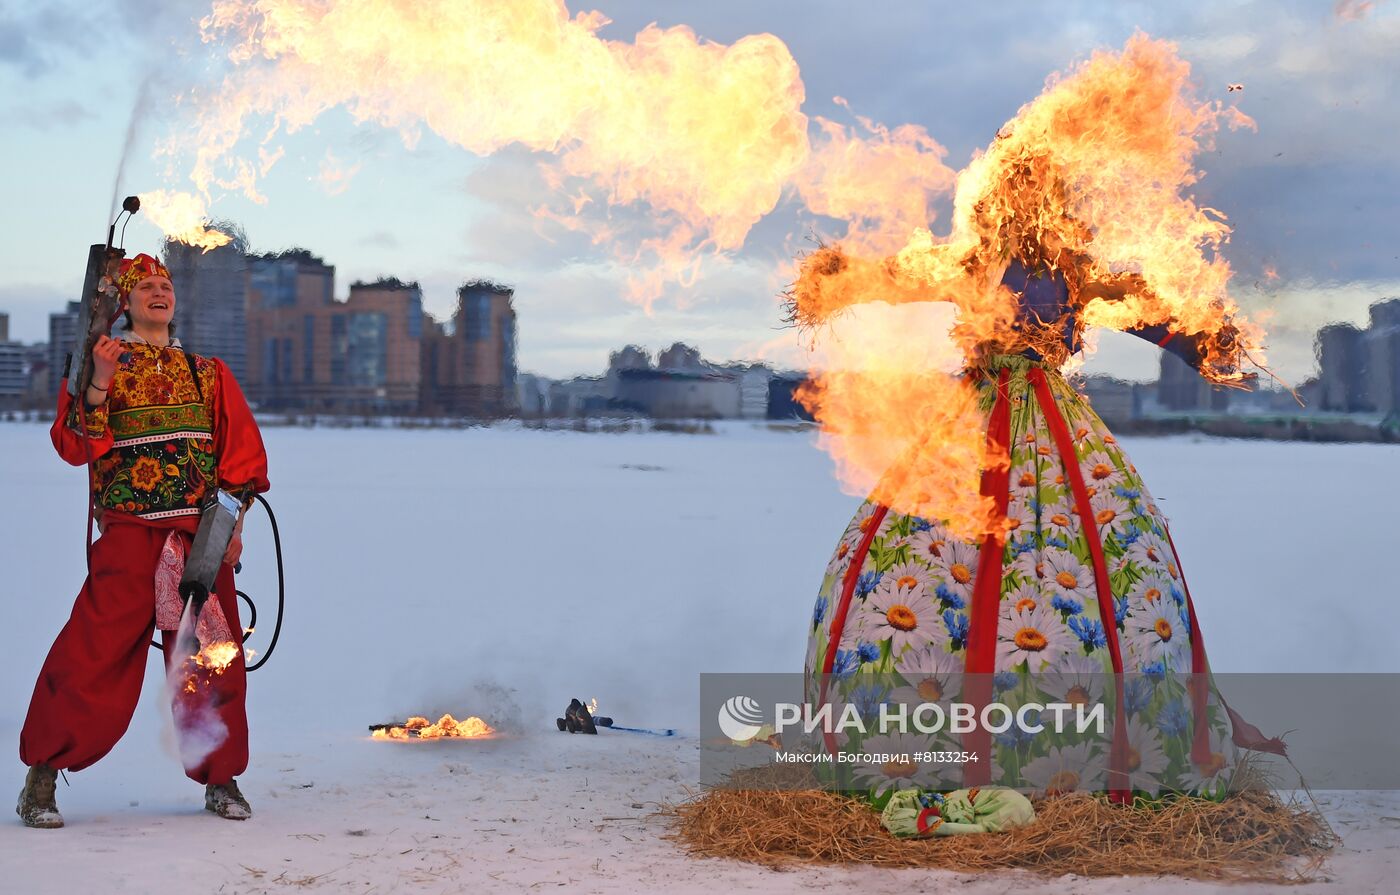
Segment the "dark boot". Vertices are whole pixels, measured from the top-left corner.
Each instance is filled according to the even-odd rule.
[[[16,810],[25,825],[34,828],[60,828],[64,826],[64,821],[57,808],[55,795],[57,771],[43,763],[29,768],[23,789],[19,797]]]
[[[246,820],[252,816],[252,811],[248,802],[239,789],[236,782],[232,780],[225,784],[207,784],[206,789],[206,809],[225,819],[238,820]]]

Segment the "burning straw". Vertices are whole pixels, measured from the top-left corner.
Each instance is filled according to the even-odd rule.
[[[821,790],[779,791],[714,789],[663,812],[674,823],[670,837],[692,855],[738,859],[777,868],[799,864],[861,864],[891,868],[916,867],[964,871],[1023,869],[1050,876],[1168,875],[1199,879],[1293,883],[1310,881],[1338,839],[1318,813],[1285,803],[1271,793],[1243,792],[1220,802],[1184,797],[1164,804],[1123,806],[1083,793],[1035,801],[1036,822],[1007,832],[928,839],[897,839],[885,830],[877,813],[862,801]]]

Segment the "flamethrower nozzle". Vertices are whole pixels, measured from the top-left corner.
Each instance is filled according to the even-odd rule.
[[[129,213],[133,214],[139,211],[141,203],[139,197],[133,195],[125,198],[122,204],[122,208]]]
[[[180,584],[178,591],[182,600],[191,606],[192,618],[197,619],[209,597],[209,591],[198,582],[186,581]]]

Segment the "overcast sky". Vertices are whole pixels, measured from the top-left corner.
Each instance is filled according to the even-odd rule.
[[[1196,197],[1228,215],[1236,231],[1227,253],[1237,273],[1233,292],[1248,309],[1271,311],[1272,359],[1296,383],[1311,373],[1311,332],[1329,319],[1363,320],[1370,301],[1400,292],[1400,7],[1395,2],[1023,3],[884,2],[865,6],[824,0],[657,2],[605,0],[569,9],[597,8],[614,21],[601,35],[625,41],[648,23],[691,26],[704,38],[726,44],[765,31],[784,40],[800,67],[810,114],[852,120],[831,98],[844,97],[854,112],[891,125],[917,122],[949,150],[947,163],[957,169],[1057,71],[1097,48],[1117,48],[1136,30],[1178,42],[1204,98],[1226,98],[1227,84],[1245,85],[1228,98],[1257,121],[1259,130],[1224,133],[1206,158]],[[542,230],[528,210],[550,198],[532,155],[513,149],[483,160],[429,135],[411,151],[392,133],[333,112],[285,142],[287,154],[263,183],[265,207],[234,197],[218,198],[215,214],[240,222],[258,251],[304,245],[337,267],[337,295],[354,279],[388,273],[423,283],[427,310],[445,316],[462,279],[490,275],[516,285],[521,369],[556,376],[600,371],[609,350],[634,341],[655,351],[678,339],[697,345],[712,359],[801,360],[793,334],[779,329],[777,268],[807,225],[793,207],[782,207],[754,230],[742,253],[709,266],[695,285],[673,289],[649,314],[622,298],[624,271],[584,240]],[[10,313],[12,338],[35,342],[47,337],[47,314],[78,293],[87,244],[101,239],[133,110],[145,81],[153,109],[139,117],[118,189],[123,193],[183,186],[152,160],[154,142],[183,119],[172,98],[189,91],[209,65],[195,25],[208,3],[141,0],[110,4],[0,1],[0,103],[4,132],[0,242],[9,274],[0,285],[0,310]],[[1110,333],[1090,367],[1134,378],[1155,377],[1156,349]],[[128,232],[128,248],[151,250],[158,233],[140,220]],[[354,171],[348,183],[328,181],[328,171]]]

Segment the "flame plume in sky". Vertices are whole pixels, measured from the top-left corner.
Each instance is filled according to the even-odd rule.
[[[207,227],[207,212],[205,203],[196,195],[186,192],[166,190],[157,190],[139,194],[142,213],[169,237],[207,251],[230,242],[231,236]]]
[[[537,210],[606,244],[634,269],[634,296],[647,303],[668,283],[688,283],[705,256],[740,249],[752,227],[787,195],[799,195],[814,211],[852,221],[851,237],[872,248],[898,247],[878,235],[928,223],[930,195],[951,186],[953,172],[942,164],[943,150],[922,129],[909,124],[892,130],[862,118],[852,127],[802,113],[805,91],[797,65],[784,42],[770,34],[751,35],[728,45],[702,40],[689,28],[648,26],[629,41],[603,39],[598,33],[609,21],[599,12],[571,13],[559,0],[336,0],[217,0],[201,24],[202,37],[226,54],[228,70],[220,84],[187,97],[196,120],[170,135],[160,149],[193,183],[192,198],[210,199],[223,190],[264,202],[258,182],[279,159],[278,136],[305,128],[330,109],[343,108],[358,122],[397,130],[411,146],[427,131],[482,157],[514,144],[540,153],[559,206]],[[607,219],[615,205],[643,209],[647,221],[641,227]]]

